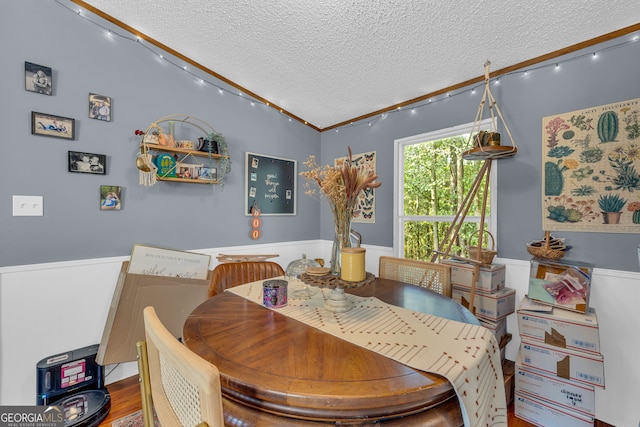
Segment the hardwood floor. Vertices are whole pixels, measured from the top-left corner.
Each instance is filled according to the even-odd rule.
[[[98,427],[110,427],[112,422],[141,409],[140,389],[137,376],[133,376],[107,386],[111,399],[111,409],[109,414]],[[510,405],[508,412],[508,427],[534,427],[533,424],[528,423],[515,417],[513,411],[513,405]]]
[[[109,413],[105,419],[100,423],[99,427],[110,427],[112,422],[141,409],[141,402],[140,387],[137,376],[133,376],[108,385],[107,386],[111,399],[111,408]]]

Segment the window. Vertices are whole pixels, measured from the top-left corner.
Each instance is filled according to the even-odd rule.
[[[470,123],[451,128],[405,138],[395,141],[394,242],[394,252],[401,257],[429,261],[442,243],[461,206],[465,205],[465,199],[484,162],[475,160],[462,160],[462,153],[471,148],[468,138],[474,124]],[[465,251],[470,242],[477,245],[477,232],[481,218],[484,185],[481,184],[476,196],[468,202],[469,209],[457,234],[451,233],[452,246],[448,253],[468,256]],[[495,205],[496,201],[492,195],[496,180],[496,162],[493,162],[485,216],[485,230],[495,230],[495,217],[490,214],[496,211]],[[491,239],[485,234],[483,238],[483,247],[492,245]],[[480,125],[480,129],[490,129],[490,120],[486,120]]]

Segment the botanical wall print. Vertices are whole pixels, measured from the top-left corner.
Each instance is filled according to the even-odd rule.
[[[363,191],[359,197],[358,204],[356,208],[358,212],[354,217],[352,222],[359,223],[375,223],[375,189],[369,188]],[[376,174],[376,151],[368,152],[367,153],[355,154],[352,157],[353,162],[358,168],[358,169],[366,174],[371,173]],[[348,157],[342,157],[335,160],[335,166],[341,165]]]
[[[638,172],[640,165],[640,98],[543,118],[543,229],[552,230],[633,233],[640,233],[640,176]]]

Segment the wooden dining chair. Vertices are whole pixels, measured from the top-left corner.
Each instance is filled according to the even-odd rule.
[[[224,427],[220,379],[217,367],[195,354],[171,334],[160,321],[153,307],[149,306],[143,310],[145,333],[145,340],[137,342],[138,362],[142,400],[142,410],[145,427],[154,427],[154,410],[162,427],[194,427],[199,426]]]
[[[226,289],[243,284],[255,281],[268,279],[285,275],[283,268],[277,263],[270,261],[242,261],[238,262],[230,262],[217,265],[212,272],[210,284],[208,292],[208,298],[221,293]]]
[[[450,266],[438,263],[385,256],[379,257],[379,277],[389,279],[395,280],[419,286],[432,290],[451,298]]]

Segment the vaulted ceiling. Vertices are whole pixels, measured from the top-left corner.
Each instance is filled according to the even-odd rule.
[[[329,129],[481,77],[485,61],[490,59],[492,72],[553,55],[559,51],[589,45],[591,40],[640,30],[640,0],[550,0],[523,1],[489,0],[272,0],[71,0],[137,32],[147,39],[163,45],[229,81],[237,87],[319,130]]]

